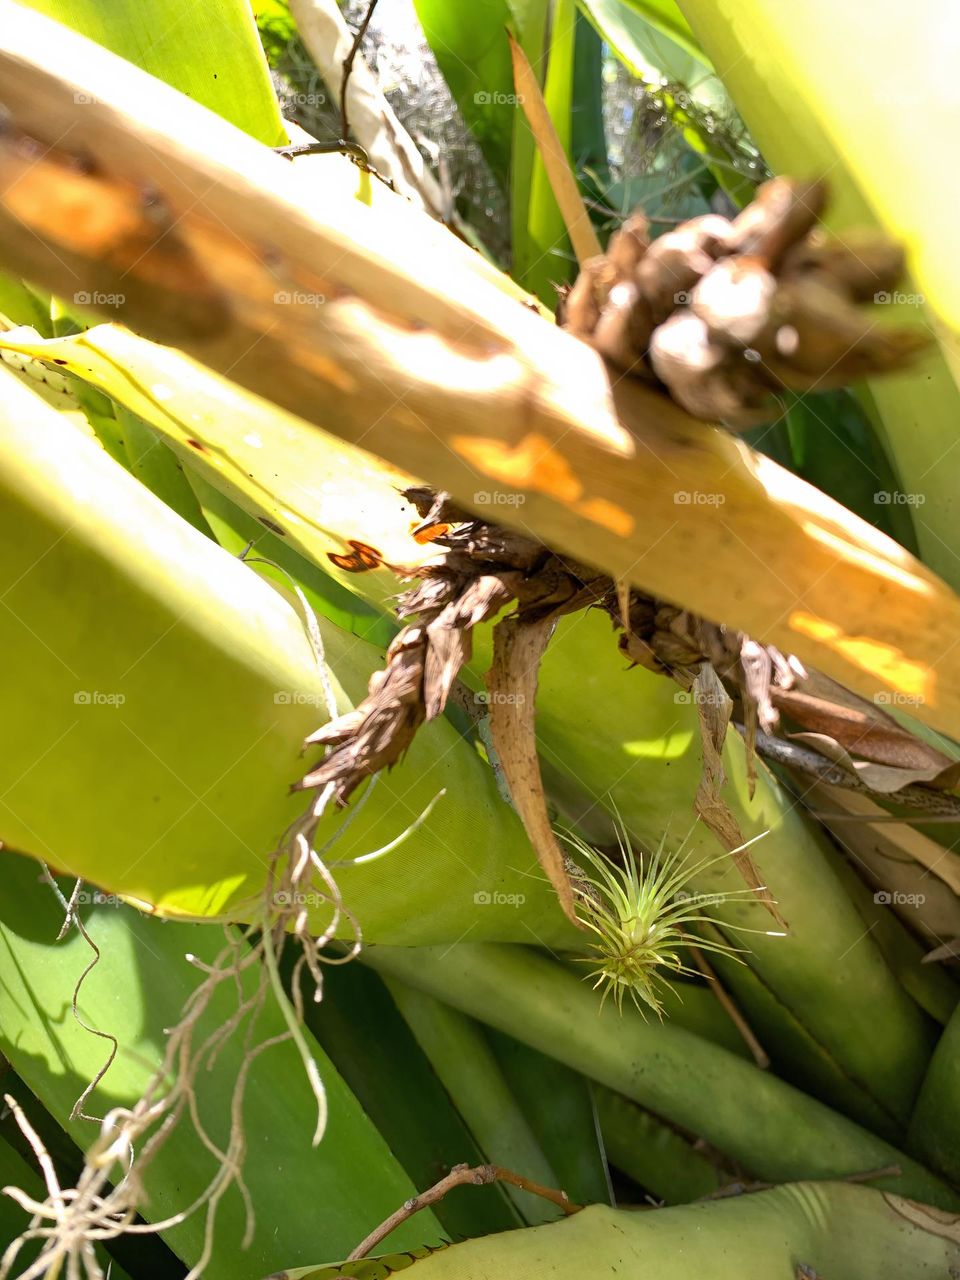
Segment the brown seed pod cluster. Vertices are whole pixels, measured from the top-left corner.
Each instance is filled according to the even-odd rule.
[[[902,367],[929,340],[923,329],[883,326],[876,311],[858,304],[885,301],[903,272],[903,253],[877,231],[830,239],[816,226],[828,198],[824,182],[776,178],[759,188],[755,200],[732,221],[714,213],[691,219],[651,242],[647,219],[637,211],[610,239],[606,255],[586,261],[563,306],[563,326],[595,347],[616,369],[661,385],[693,416],[743,430],[778,416],[777,392],[838,388],[865,376]]]

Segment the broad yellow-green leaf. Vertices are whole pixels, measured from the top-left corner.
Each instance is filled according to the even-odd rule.
[[[336,573],[328,554],[348,551],[350,538],[375,546],[393,562],[409,562],[430,552],[413,541],[391,470],[368,459],[359,470],[355,453],[232,387],[185,358],[109,325],[46,347],[17,335],[4,339],[20,350],[70,361],[67,367],[114,391],[153,425],[214,483],[226,489],[247,511],[285,530],[285,542]],[[827,867],[811,833],[784,802],[763,770],[755,802],[748,803],[738,749],[728,755],[735,787],[729,797],[746,836],[771,829],[753,852],[791,929],[787,939],[745,934],[750,960],[788,1012],[828,1054],[825,1063],[804,1057],[795,1065],[824,1096],[839,1102],[850,1094],[850,1077],[876,1099],[855,1112],[867,1123],[878,1100],[892,1122],[905,1119],[932,1043],[932,1031],[899,987]],[[609,791],[639,839],[655,843],[667,824],[684,831],[700,768],[695,708],[677,702],[674,686],[643,671],[622,671],[606,625],[598,616],[565,622],[548,650],[541,675],[538,727],[548,779],[569,812],[599,814],[598,800]],[[383,570],[339,572],[345,586],[380,604],[398,588],[394,576]],[[760,907],[730,911],[730,921],[765,931],[770,923]],[[719,851],[704,829],[692,840],[699,857]],[[486,670],[489,648],[483,636],[477,639],[475,670]],[[429,781],[417,791],[421,806],[405,812],[411,821],[432,798]],[[203,452],[185,442],[190,438],[206,446]],[[400,829],[368,846],[379,847]],[[392,787],[396,773],[377,785]],[[351,696],[359,694],[343,671]]]
[[[526,251],[532,257],[520,280],[550,306],[556,303],[556,286],[571,282],[576,273],[576,266],[565,224],[539,150],[536,144],[533,155],[526,222],[528,245]],[[576,14],[574,0],[557,0],[551,7],[548,45],[545,57],[544,102],[567,158],[570,159],[572,127]]]
[[[447,0],[414,0],[414,7],[439,67],[473,137],[482,150],[498,182],[505,190],[509,170],[514,103],[510,60],[505,28],[510,18],[507,0],[473,0],[468,4],[452,4]]]
[[[787,937],[767,935],[778,926],[757,902],[742,901],[712,905],[709,912],[722,920],[732,941],[746,950],[743,958],[829,1055],[845,1082],[825,1096],[839,1105],[852,1080],[900,1124],[906,1120],[935,1038],[935,1029],[899,985],[828,864],[817,836],[765,766],[759,765],[755,797],[749,798],[743,742],[730,734],[723,756],[728,782],[723,791],[745,839],[761,836],[749,851],[788,926]],[[613,643],[607,619],[594,613],[562,621],[541,664],[537,724],[545,771],[552,793],[570,816],[583,821],[602,843],[612,838],[604,810],[613,802],[642,848],[655,847],[665,829],[676,844],[687,835],[691,861],[719,856],[720,846],[702,824],[693,828],[692,802],[701,772],[701,753],[696,707],[672,682],[641,669],[625,670],[607,656]],[[729,859],[696,876],[696,890],[710,894],[743,886]],[[477,664],[484,661],[483,644],[477,643]],[[827,1084],[818,1068],[820,1086]]]
[[[944,160],[952,154],[956,129],[955,59],[958,37],[956,10],[950,0],[929,0],[915,20],[892,0],[882,0],[866,11],[854,3],[820,0],[788,5],[780,0],[681,0],[681,6],[769,163],[780,172],[823,175],[834,193],[828,222],[837,231],[874,222],[906,244],[913,279],[888,298],[878,321],[930,326],[940,345],[910,373],[877,380],[869,387],[901,478],[902,498],[916,508],[915,528],[924,560],[954,586],[960,584],[957,529],[960,510],[960,453],[953,447],[960,413],[958,334],[960,327],[960,258],[955,251],[953,211],[957,204],[957,168]]]
[[[432,547],[419,544],[408,531],[419,518],[411,506],[406,521],[386,518],[401,504],[397,494],[411,479],[377,459],[345,447],[310,425],[242,389],[171,348],[152,343],[117,325],[100,325],[74,336],[44,341],[22,329],[0,334],[0,350],[35,356],[82,377],[149,424],[170,445],[184,466],[195,470],[285,542],[353,590],[358,573],[364,576],[364,593],[384,602],[397,593],[397,577],[353,546],[358,541],[389,564],[414,565],[435,557]]]
[[[268,145],[282,145],[287,139],[248,0],[160,0],[27,0],[27,6],[59,21],[166,82]]]
[[[703,55],[699,44],[676,0],[624,0],[625,5],[640,15],[650,26],[681,46],[694,56],[702,59]]]
[[[5,653],[0,688],[10,738],[2,766],[0,824],[5,842],[170,914],[250,916],[266,881],[267,858],[306,800],[288,791],[311,763],[302,753],[303,738],[327,717],[324,681],[298,609],[258,576],[176,515],[54,410],[0,368],[0,591],[0,634]],[[336,843],[337,863],[393,845],[380,859],[336,868],[336,876],[367,937],[401,942],[455,940],[470,928],[475,936],[558,941],[569,933],[516,816],[498,796],[493,773],[447,720],[438,720],[420,735],[401,765],[378,781],[375,793]],[[342,710],[350,705],[335,679],[340,670],[356,689],[383,660],[380,651],[320,620],[334,693]],[[331,813],[322,820],[321,841],[337,833],[343,816]],[[329,915],[319,899],[307,905],[318,922]],[[482,912],[474,906],[477,893],[492,896]]]

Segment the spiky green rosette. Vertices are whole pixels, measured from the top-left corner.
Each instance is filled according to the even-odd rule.
[[[564,834],[582,873],[573,879],[580,919],[597,936],[588,963],[597,964],[589,976],[596,978],[595,988],[603,986],[602,1004],[611,993],[619,1010],[627,994],[642,1014],[645,1004],[662,1019],[663,1007],[658,991],[670,982],[666,974],[694,974],[700,972],[684,963],[681,951],[694,947],[739,959],[736,948],[724,941],[689,935],[687,927],[698,923],[721,924],[703,909],[724,902],[754,897],[755,890],[747,889],[703,895],[690,892],[685,887],[695,875],[729,855],[692,862],[684,852],[686,841],[673,851],[667,849],[665,835],[651,854],[635,853],[625,828],[618,822],[617,835],[623,865],[618,865],[571,832]]]

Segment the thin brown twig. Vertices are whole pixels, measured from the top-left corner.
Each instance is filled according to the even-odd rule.
[[[370,0],[366,13],[356,33],[351,47],[342,64],[343,73],[340,94],[341,135],[343,140],[349,141],[349,128],[347,98],[349,82],[353,67],[359,48],[376,8],[377,0]]]
[[[753,1056],[757,1066],[765,1070],[770,1067],[770,1059],[735,1003],[720,981],[717,975],[698,947],[691,945],[689,950],[699,971],[708,978],[711,990],[743,1039]]]
[[[488,1185],[498,1181],[508,1183],[547,1200],[556,1205],[568,1216],[580,1211],[582,1206],[572,1203],[563,1191],[545,1187],[519,1174],[496,1165],[488,1164],[472,1167],[465,1163],[453,1167],[449,1173],[432,1187],[408,1200],[373,1231],[350,1254],[346,1261],[351,1262],[362,1259],[400,1225],[422,1209],[438,1202],[451,1190],[462,1185]]]

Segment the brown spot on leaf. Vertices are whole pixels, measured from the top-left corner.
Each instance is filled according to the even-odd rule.
[[[375,548],[360,541],[350,539],[347,544],[353,549],[351,554],[327,553],[332,563],[344,571],[357,573],[364,572],[380,567],[384,562],[383,555]]]

